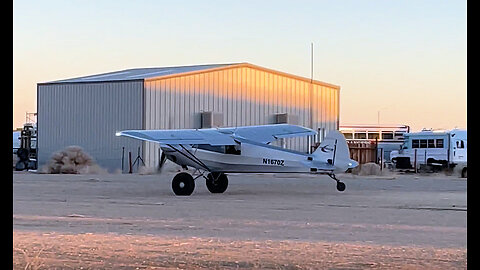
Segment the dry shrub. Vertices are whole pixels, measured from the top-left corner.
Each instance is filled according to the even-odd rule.
[[[50,159],[45,166],[42,167],[41,172],[51,174],[95,174],[106,173],[107,171],[96,164],[93,158],[80,147],[78,146],[69,146],[64,149],[60,151],[53,153]]]
[[[379,165],[375,163],[364,163],[366,164],[361,164],[353,169],[352,170],[352,174],[362,176],[381,176],[387,174],[386,170],[382,171]]]

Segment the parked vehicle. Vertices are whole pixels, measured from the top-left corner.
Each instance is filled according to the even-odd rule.
[[[365,143],[376,144],[377,153],[373,152],[374,158],[368,158],[371,151],[360,154],[361,157],[366,157],[367,161],[365,162],[378,162],[380,161],[385,164],[390,162],[390,153],[394,150],[399,150],[404,141],[403,134],[408,133],[411,128],[407,125],[382,125],[340,125],[339,130],[345,137],[350,147]],[[356,149],[350,149],[351,153],[356,153]],[[356,161],[363,163],[360,159]]]
[[[22,129],[19,134],[15,132],[13,134],[13,152],[18,158],[14,158],[15,166],[14,164],[15,170],[19,171],[31,169],[37,169],[37,146],[36,142],[37,134],[37,129],[35,124],[30,123],[26,123]]]
[[[442,131],[422,130],[421,132],[409,133],[404,133],[404,142],[400,150],[390,152],[390,158],[397,168],[409,169],[408,168],[418,169],[421,165],[425,164],[434,168],[454,168],[461,172],[462,177],[467,177],[467,134],[466,130],[454,129],[450,131]]]

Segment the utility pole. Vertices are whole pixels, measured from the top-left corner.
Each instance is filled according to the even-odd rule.
[[[313,65],[314,61],[313,52],[313,42],[311,42],[311,74],[310,93],[310,99],[309,103],[310,115],[310,128],[313,129]],[[312,150],[313,140],[313,136],[309,136],[308,139],[308,153],[312,153],[311,148]]]
[[[313,129],[313,87],[313,68],[314,58],[313,45],[313,41],[311,44],[311,75],[310,94],[310,128]]]
[[[313,60],[314,62],[313,58],[314,60],[313,53],[313,41],[311,44],[311,83],[313,83]]]

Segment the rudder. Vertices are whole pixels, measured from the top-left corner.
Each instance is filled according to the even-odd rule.
[[[320,145],[313,154],[314,157],[328,157],[328,153],[330,153],[330,157],[333,165],[343,171],[345,171],[349,168],[352,168],[359,164],[350,159],[350,154],[348,145],[344,136],[342,133],[336,130],[333,130],[329,132]]]

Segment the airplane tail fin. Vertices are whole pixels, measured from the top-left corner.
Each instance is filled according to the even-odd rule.
[[[359,163],[350,159],[350,155],[349,148],[346,142],[345,138],[342,133],[336,130],[334,130],[329,132],[320,145],[313,153],[313,157],[322,157],[327,159],[333,165],[342,171],[346,171],[347,169],[356,167]]]

